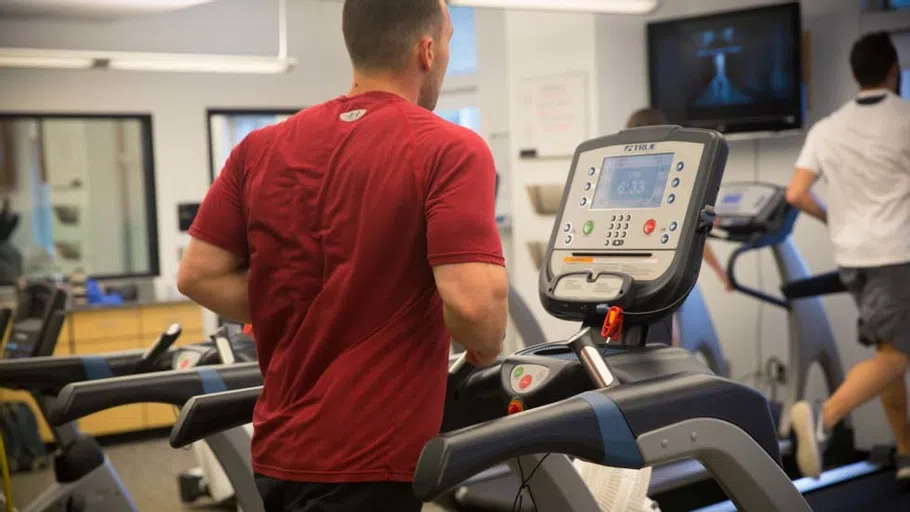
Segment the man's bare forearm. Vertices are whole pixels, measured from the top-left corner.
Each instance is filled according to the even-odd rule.
[[[248,293],[248,272],[244,270],[215,278],[199,279],[184,287],[181,292],[202,306],[229,320],[245,323],[251,323]]]
[[[495,359],[502,351],[508,316],[508,301],[506,297],[476,316],[466,317],[444,305],[444,320],[451,336],[467,349],[476,353],[483,360]]]
[[[810,192],[802,197],[800,201],[795,205],[798,209],[807,214],[826,224],[827,222],[827,213],[825,205],[821,201],[814,193]]]

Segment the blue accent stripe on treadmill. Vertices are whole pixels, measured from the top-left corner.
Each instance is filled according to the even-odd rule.
[[[87,380],[93,380],[104,379],[114,377],[104,357],[95,355],[90,355],[81,357],[85,375]]]
[[[577,396],[591,406],[595,413],[601,433],[605,454],[605,458],[602,463],[607,466],[639,469],[644,466],[644,461],[634,436],[623,414],[617,405],[610,399],[598,391],[588,391]]]
[[[880,466],[864,461],[840,467],[823,472],[818,479],[809,477],[803,478],[793,481],[794,485],[801,494],[805,494],[833,486],[874,473],[882,469]],[[735,512],[737,509],[730,500],[701,508],[692,512]]]
[[[198,368],[196,370],[200,377],[202,384],[203,394],[217,393],[227,391],[227,387],[223,380],[215,369],[209,368]]]

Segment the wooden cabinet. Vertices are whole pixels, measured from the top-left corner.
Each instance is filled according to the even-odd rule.
[[[176,345],[200,342],[205,339],[203,325],[202,309],[196,304],[189,302],[157,303],[116,307],[77,309],[69,312],[61,332],[55,355],[85,354],[99,354],[145,348],[151,345],[171,323],[181,323],[182,333]],[[162,404],[137,404],[118,407],[97,413],[78,420],[79,427],[86,434],[96,436],[124,433],[152,428],[160,428],[173,425],[177,414],[174,407]],[[46,441],[52,441],[50,431],[29,393],[1,390],[0,401],[25,401],[30,404],[38,417],[42,438]]]

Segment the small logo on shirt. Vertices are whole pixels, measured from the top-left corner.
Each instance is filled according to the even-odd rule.
[[[368,112],[364,109],[360,109],[358,110],[351,111],[343,113],[339,116],[342,121],[349,122],[353,122],[358,120],[364,116]]]
[[[624,148],[624,152],[628,152],[649,151],[655,149],[655,144],[638,144],[626,145]]]

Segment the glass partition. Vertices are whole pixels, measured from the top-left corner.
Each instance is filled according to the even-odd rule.
[[[144,115],[80,115],[0,114],[0,284],[12,284],[18,277],[63,274],[79,271],[96,278],[114,278],[158,275],[159,265],[154,173],[151,143],[151,117]]]

